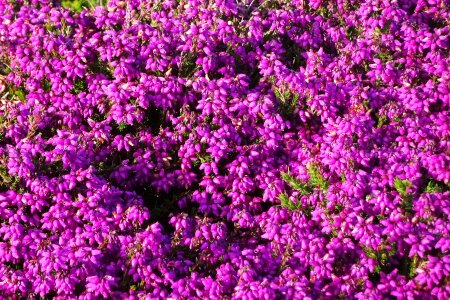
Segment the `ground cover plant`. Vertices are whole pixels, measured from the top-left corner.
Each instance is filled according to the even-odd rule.
[[[108,4],[92,1],[0,0],[0,298],[18,299],[450,299],[450,116],[449,112],[450,66],[450,4],[448,0],[388,1],[215,0],[111,0]]]

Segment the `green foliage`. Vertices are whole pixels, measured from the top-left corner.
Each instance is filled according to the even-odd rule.
[[[96,122],[100,122],[104,120],[105,120],[106,116],[105,114],[102,114],[98,112],[94,112],[91,116],[91,119]]]
[[[403,63],[398,62],[394,62],[393,65],[397,70],[404,70],[405,68],[405,64]]]
[[[61,3],[63,7],[79,12],[86,8],[87,8],[88,1],[80,0],[63,0]]]
[[[281,172],[281,176],[284,181],[293,189],[300,192],[301,195],[305,196],[311,194],[315,188],[319,188],[323,193],[327,192],[329,186],[329,182],[324,178],[319,169],[316,165],[312,165],[308,170],[310,177],[307,183],[302,182],[296,179],[289,172]],[[288,197],[286,193],[279,194],[280,201],[282,202],[282,206],[286,207],[290,209],[292,208],[294,209],[299,208],[294,206],[289,202]]]
[[[412,186],[412,184],[408,179],[402,180],[398,177],[394,179],[394,184],[395,188],[399,193],[402,197],[406,197],[408,194],[407,190]]]
[[[83,91],[87,91],[88,87],[88,86],[85,80],[81,79],[82,78],[77,78],[74,83],[73,92],[73,93],[78,94]]]
[[[354,40],[358,38],[363,31],[361,28],[352,26],[347,26],[346,29],[346,35],[349,40]]]
[[[210,154],[204,153],[203,154],[197,153],[196,155],[199,160],[201,163],[210,162],[212,161],[212,158]]]
[[[334,212],[335,214],[339,214],[342,210],[343,212],[344,206],[344,205],[340,203],[339,203],[335,205]]]
[[[41,85],[42,89],[46,92],[49,92],[50,91],[52,86],[51,87],[51,82],[46,78],[45,78],[41,80]]]
[[[290,200],[288,195],[286,192],[282,192],[284,193],[279,194],[278,198],[281,202],[281,206],[287,208],[288,210],[295,211],[299,211],[303,212],[305,216],[309,218],[311,216],[311,212],[315,209],[311,205],[307,206],[302,205],[302,203],[298,202],[294,202]]]
[[[19,177],[15,175],[13,176],[9,174],[6,166],[2,164],[1,166],[0,164],[0,191],[3,190],[7,190],[12,189],[18,191],[20,190],[20,185],[19,187],[20,182],[20,178]]]
[[[49,34],[53,34],[58,35],[56,36],[62,35],[66,37],[69,37],[73,31],[73,26],[68,25],[66,19],[62,19],[59,26],[56,23],[48,22],[45,23],[44,26],[46,30]],[[51,54],[55,57],[60,58],[63,57],[59,55],[57,51],[53,50]]]
[[[291,93],[290,89],[285,89],[281,90],[277,87],[273,87],[274,95],[275,93],[276,98],[280,100],[279,104],[280,108],[280,112],[283,116],[287,116],[293,113],[294,112],[299,99],[299,94],[295,93]]]
[[[328,189],[329,185],[328,181],[320,174],[320,170],[314,165],[309,168],[308,172],[310,177],[307,183],[302,182],[298,180],[288,172],[281,172],[281,176],[284,182],[286,182],[293,189],[300,192],[300,194],[304,196],[312,194],[312,193],[315,188],[319,188],[322,192],[326,193]],[[308,218],[313,210],[313,206],[303,206],[300,202],[294,203],[290,200],[288,195],[285,191],[278,196],[278,197],[281,202],[281,206],[286,208],[290,210],[301,210]],[[344,207],[337,207],[339,212]]]
[[[376,128],[380,128],[385,125],[389,123],[389,120],[387,116],[383,115],[379,116],[377,116],[377,123]]]
[[[382,78],[377,78],[375,82],[374,86],[379,88],[386,87],[388,86],[384,83],[384,82]]]
[[[379,58],[382,62],[382,63],[386,63],[393,60],[393,55],[390,53],[381,51],[376,54],[375,53],[375,57]]]
[[[407,213],[412,213],[413,211],[413,207],[412,196],[413,195],[409,194],[408,190],[412,185],[412,184],[408,179],[402,180],[398,177],[394,179],[394,184],[395,188],[402,198],[401,208]]]
[[[383,35],[389,33],[390,29],[390,22],[386,22],[385,26],[381,27],[376,27],[372,32],[372,37],[374,40],[376,42],[381,44]],[[375,13],[374,11],[373,13]],[[377,13],[379,13],[378,11]]]
[[[96,56],[95,61],[90,65],[90,69],[93,73],[98,74],[102,74],[106,76],[107,78],[111,80],[114,79],[114,68],[110,66],[109,66],[108,62],[104,61],[102,61],[100,57]]]
[[[396,255],[397,251],[397,244],[393,243],[388,246],[384,241],[380,246],[376,249],[362,245],[363,250],[368,257],[373,259],[377,261],[378,263],[374,270],[374,274],[379,274],[383,271],[386,272],[389,267],[391,263],[391,258]]]
[[[140,290],[145,287],[145,282],[141,280],[140,282],[136,284],[132,284],[130,287],[131,290],[135,291]]]
[[[427,184],[425,191],[427,193],[433,193],[442,192],[443,190],[443,189],[440,183],[431,179],[430,179]]]
[[[426,192],[429,193],[433,193],[440,192],[441,190],[440,186],[436,183],[438,182],[433,181],[429,181],[426,188]]]
[[[96,7],[97,6],[106,6],[108,2],[108,0],[62,0],[61,5],[66,8],[67,8],[76,12],[79,12],[85,9],[92,9]]]
[[[122,122],[123,123],[119,123],[117,127],[117,128],[120,133],[124,133],[129,127],[130,125],[128,123]]]
[[[26,99],[28,93],[26,89],[22,86],[17,86],[13,84],[9,83],[4,83],[5,87],[1,93],[1,98],[10,100],[15,101],[20,100],[18,101],[24,102]]]
[[[298,208],[298,206],[290,200],[288,194],[284,192],[285,193],[281,193],[278,197],[281,202],[281,206],[286,208],[290,210],[297,210]]]
[[[221,128],[222,127],[218,124],[216,123],[210,123],[211,130],[217,130]]]
[[[368,100],[364,100],[362,103],[363,108],[367,111],[371,111],[370,105],[370,101]]]
[[[11,72],[11,69],[7,63],[3,62],[0,59],[0,75],[6,76],[7,75]]]
[[[20,261],[16,263],[8,262],[4,262],[4,265],[16,271],[19,270],[23,270],[24,264],[25,261],[22,259],[20,260],[18,260]]]
[[[417,271],[417,270],[419,263],[419,257],[417,255],[413,255],[415,256],[411,259],[410,259],[408,271],[409,269],[409,271],[406,277],[410,279],[414,277]]]
[[[276,35],[275,31],[273,30],[269,30],[264,33],[263,38],[265,42],[270,41],[274,39],[275,39]]]
[[[199,69],[199,67],[196,63],[197,57],[197,55],[191,52],[189,52],[184,55],[183,55],[179,70],[180,76],[184,78],[188,78],[192,77],[195,72]]]
[[[281,172],[282,179],[290,185],[294,190],[298,190],[303,195],[308,195],[312,193],[312,191],[311,187],[307,184],[297,180],[290,174],[285,172]]]
[[[50,22],[46,22],[44,25],[45,28],[48,33],[50,33],[55,32],[56,28],[56,27],[51,24]]]
[[[306,50],[298,45],[297,43],[287,36],[285,35],[281,35],[281,37],[278,33],[276,36],[279,36],[280,39],[279,39],[283,46],[286,52],[283,56],[283,60],[287,61],[286,62],[286,67],[287,67],[292,70],[298,70],[300,66],[306,67],[306,60],[301,53],[306,51]]]
[[[415,255],[411,257],[405,255],[400,261],[399,272],[402,275],[409,279],[410,279],[414,278],[417,272],[417,268],[418,268],[421,262],[419,256]]]
[[[329,8],[322,6],[320,8],[316,10],[317,14],[321,16],[325,19],[328,19],[332,17],[333,16],[333,12]]]
[[[325,193],[328,191],[329,186],[329,182],[325,179],[321,173],[319,168],[314,164],[308,169],[308,174],[310,175],[309,182],[310,186],[317,187]]]
[[[26,99],[26,95],[25,91],[21,88],[19,88],[15,90],[14,94],[22,101],[24,101]]]
[[[358,135],[356,133],[352,133],[351,138],[352,136],[352,142],[353,144],[357,144],[359,139]]]

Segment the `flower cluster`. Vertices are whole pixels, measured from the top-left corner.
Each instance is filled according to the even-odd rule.
[[[107,5],[78,11],[63,7],[58,0],[0,0],[0,297],[72,299],[389,299],[450,299],[450,2],[446,0],[270,0],[111,0]]]

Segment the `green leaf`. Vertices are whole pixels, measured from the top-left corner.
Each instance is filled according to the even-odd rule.
[[[407,213],[413,213],[413,205],[412,196],[408,191],[408,190],[410,186],[411,188],[412,184],[409,180],[402,180],[397,177],[397,178],[394,179],[394,184],[395,188],[402,198],[401,208]]]
[[[278,88],[274,87],[274,93],[276,97],[277,98],[281,100],[282,98],[282,96]]]
[[[278,197],[281,202],[282,206],[285,206],[289,201],[287,193],[283,192],[285,193],[278,194],[280,195]]]
[[[199,160],[201,163],[210,162],[212,161],[212,158],[210,154],[208,153],[197,153],[196,155]]]
[[[81,12],[83,9],[90,8],[92,9],[100,5],[100,6],[105,5],[107,4],[108,0],[63,0],[62,2],[61,0],[61,5],[66,8],[67,8],[76,12]]]
[[[294,190],[296,190],[300,191],[302,195],[308,195],[312,193],[312,191],[308,184],[302,182],[297,180],[290,174],[285,172],[281,172],[281,174],[283,181],[287,182]]]
[[[73,10],[77,12],[80,12],[83,8],[84,1],[80,0],[65,0],[61,2],[61,5],[66,8]]]
[[[123,122],[117,125],[119,126],[117,127],[119,131],[119,132],[123,132],[126,131],[129,125],[128,123]]]
[[[293,202],[289,200],[289,196],[285,192],[280,194],[279,195],[278,197],[281,202],[281,206],[286,208],[290,210],[296,210],[298,208]]]
[[[292,92],[288,89],[286,89],[283,91],[276,87],[272,87],[276,98],[280,100],[279,103],[280,112],[283,116],[287,116],[293,113],[299,100],[299,94]]]
[[[376,259],[377,259],[377,255],[375,250],[369,247],[367,247],[363,245],[362,246],[363,250],[369,258]]]
[[[81,79],[82,78],[77,78],[74,83],[73,92],[76,94],[78,94],[83,91],[87,91],[88,87],[88,86],[85,80]]]
[[[289,99],[291,96],[291,94],[289,90],[286,90],[284,94],[284,99]]]
[[[295,93],[292,100],[291,105],[294,106],[296,105],[299,99],[299,95],[296,93]]]
[[[387,116],[383,115],[382,115],[378,117],[376,128],[380,128],[384,125],[388,124],[389,121]]]
[[[329,186],[329,182],[325,179],[321,173],[319,168],[314,164],[308,169],[308,174],[310,175],[309,182],[311,186],[318,187],[325,193],[328,191]]]
[[[346,29],[346,36],[347,36],[349,40],[354,40],[358,38],[362,31],[359,27],[349,26],[347,26]]]
[[[433,180],[430,180],[427,185],[425,191],[425,192],[430,193],[442,192],[442,189],[439,183]]]
[[[339,213],[344,209],[344,205],[340,203],[339,203],[335,206],[334,211],[334,213]]]
[[[42,89],[46,92],[49,92],[50,91],[52,86],[50,81],[46,78],[45,78],[41,80],[41,85]]]
[[[413,213],[413,204],[411,195],[406,195],[404,198],[402,203],[401,204],[402,209],[407,213],[409,213],[409,214]]]
[[[395,188],[400,194],[403,197],[407,196],[408,194],[407,190],[412,186],[412,184],[409,180],[405,179],[406,180],[401,180],[400,178],[396,177],[394,180],[394,184]]]
[[[382,62],[382,63],[386,63],[393,60],[393,58],[392,54],[384,52],[377,52],[379,53],[375,54],[375,57],[379,58]]]
[[[196,71],[198,70],[198,66],[196,63],[197,58],[197,54],[195,54],[191,52],[188,52],[182,56],[182,60],[180,66],[180,70],[179,72],[181,77],[185,78],[189,78],[193,76]]]
[[[417,271],[416,271],[418,267],[419,263],[419,257],[416,255],[415,254],[411,261],[409,268],[409,271],[408,278],[414,278],[415,275]]]
[[[24,91],[22,91],[24,90],[20,88],[15,91],[15,95],[22,101],[26,99],[26,95]]]

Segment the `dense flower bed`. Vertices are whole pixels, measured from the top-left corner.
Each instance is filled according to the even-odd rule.
[[[388,1],[371,0],[305,1],[185,0],[111,1],[107,6],[75,12],[49,0],[0,0],[0,294],[1,298],[36,296],[44,298],[119,299],[338,299],[450,299],[450,95],[450,4],[448,0]]]

